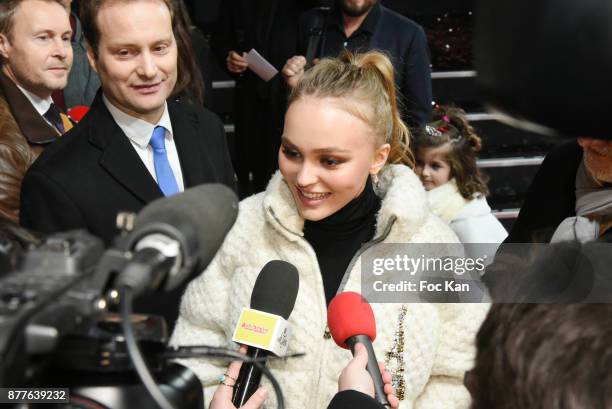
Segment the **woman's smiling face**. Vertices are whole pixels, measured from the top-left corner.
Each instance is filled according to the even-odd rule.
[[[315,221],[323,219],[335,213],[359,195],[364,189],[368,175],[379,171],[386,161],[389,151],[389,144],[376,145],[377,138],[367,123],[343,107],[344,99],[339,98],[306,96],[294,101],[289,107],[286,114],[284,132],[279,153],[279,168],[293,195],[298,211],[304,219]]]

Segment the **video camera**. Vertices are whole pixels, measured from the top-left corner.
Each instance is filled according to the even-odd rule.
[[[122,231],[111,248],[105,250],[101,240],[81,230],[54,234],[27,249],[15,270],[0,278],[0,387],[60,387],[71,389],[69,407],[92,408],[175,407],[180,408],[200,408],[204,405],[201,383],[190,370],[168,359],[174,356],[204,356],[235,357],[236,352],[204,347],[185,347],[169,352],[166,346],[168,338],[165,322],[161,317],[131,314],[132,298],[146,293],[169,291],[201,271],[212,259],[237,216],[237,199],[231,190],[221,185],[203,185],[174,196],[152,202],[136,215],[120,214],[118,224]]]

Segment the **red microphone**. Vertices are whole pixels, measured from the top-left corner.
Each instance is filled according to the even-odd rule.
[[[376,337],[376,324],[373,312],[369,303],[361,294],[354,292],[342,292],[334,297],[330,303],[328,308],[327,317],[328,327],[336,344],[345,349],[350,349],[353,354],[356,343],[361,343],[365,346],[368,353],[368,361],[366,369],[372,378],[374,384],[375,394],[375,398],[381,405],[390,406],[384,391],[384,384],[372,344]]]

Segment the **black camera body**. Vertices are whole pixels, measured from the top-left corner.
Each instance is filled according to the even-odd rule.
[[[74,231],[53,235],[27,249],[15,270],[0,278],[0,387],[55,387],[70,388],[71,407],[94,408],[154,407],[154,403],[133,368],[121,329],[121,319],[113,311],[117,295],[112,286],[114,281],[131,257],[131,252],[118,247],[105,250],[101,240],[83,231]],[[154,376],[166,396],[178,408],[202,408],[203,396],[200,382],[190,370],[178,364],[169,362],[164,357],[168,337],[166,324],[162,317],[133,314],[132,324],[141,349]]]

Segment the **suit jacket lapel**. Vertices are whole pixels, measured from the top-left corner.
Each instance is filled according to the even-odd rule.
[[[56,140],[60,134],[55,128],[48,124],[45,120],[36,110],[27,98],[11,79],[9,78],[0,70],[0,92],[6,99],[13,115],[23,135],[30,144],[47,144]]]
[[[155,199],[163,196],[162,192],[126,136],[111,116],[102,99],[99,91],[87,115],[88,119],[90,142],[102,150],[99,163],[116,181],[141,200],[145,204]]]
[[[192,187],[207,181],[206,176],[214,175],[215,171],[207,156],[199,149],[204,143],[197,138],[203,138],[198,129],[199,122],[195,113],[186,111],[176,105],[176,104],[169,101],[168,105],[173,131],[173,135],[180,161],[184,184],[185,188]]]

